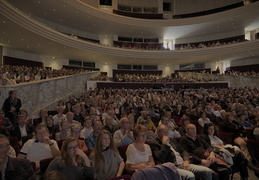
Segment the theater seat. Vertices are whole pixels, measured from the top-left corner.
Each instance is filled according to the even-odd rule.
[[[54,158],[46,158],[48,159],[44,159],[40,161],[40,173],[38,174],[42,174],[41,175],[45,173],[48,167],[48,166],[50,163]]]
[[[122,157],[125,163],[127,161],[126,152],[126,151],[128,147],[128,145],[122,145],[118,147],[118,150],[121,157]],[[136,171],[126,166],[125,167],[123,173],[123,174],[127,174],[131,175]]]
[[[10,144],[14,149],[16,153],[16,157],[19,153],[20,151],[19,141],[18,143],[18,138],[16,137],[9,137],[9,140]]]
[[[224,132],[218,132],[218,134],[221,140],[226,144],[233,144],[235,136],[235,134],[234,133]]]

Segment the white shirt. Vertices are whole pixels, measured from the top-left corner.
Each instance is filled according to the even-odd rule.
[[[27,135],[26,126],[23,127],[19,126],[20,131],[21,135],[21,137],[26,137]]]
[[[152,153],[149,145],[145,144],[144,143],[144,147],[145,151],[143,152],[138,150],[138,148],[137,150],[133,144],[130,144],[127,149],[126,152],[127,159],[126,164],[137,164],[145,162],[149,162],[149,157],[152,156]]]
[[[49,144],[44,143],[40,142],[35,139],[29,139],[23,146],[20,152],[21,154],[26,155],[26,159],[31,160],[29,161],[34,162],[36,163],[36,167],[39,167],[39,161],[43,159],[49,158],[53,157],[52,156],[51,150]],[[58,146],[56,141],[54,140],[50,140],[52,144],[53,143],[54,143],[53,147],[54,145],[58,150]]]

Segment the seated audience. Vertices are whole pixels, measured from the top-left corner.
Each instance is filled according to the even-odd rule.
[[[36,167],[39,167],[39,161],[43,159],[54,157],[56,157],[60,155],[60,152],[56,141],[50,139],[50,135],[47,128],[45,124],[41,124],[41,123],[37,125],[34,132],[35,134],[35,138],[37,139],[31,139],[26,142],[23,146],[17,158],[27,159],[31,161],[36,163]]]
[[[259,140],[259,116],[257,116],[256,119],[256,125],[254,129],[253,130],[253,134],[255,138],[255,139]]]
[[[40,123],[42,123],[46,124],[47,122],[48,111],[45,109],[41,109],[39,113],[39,118],[34,120],[33,125],[36,126]]]
[[[134,130],[134,137],[136,141],[129,145],[126,151],[127,160],[126,164],[128,167],[133,169],[137,171],[144,168],[153,166],[155,165],[151,150],[149,146],[150,145],[145,144],[146,140],[146,132],[147,130],[145,126],[141,125],[137,125]]]
[[[168,135],[170,138],[174,138],[181,137],[180,133],[170,125],[171,123],[169,122],[171,122],[167,116],[162,116],[161,121],[160,119],[159,125],[162,124],[163,124],[168,127]]]
[[[183,116],[181,123],[181,125],[178,131],[179,131],[179,132],[181,136],[185,136],[186,134],[186,127],[189,123],[190,125],[190,120],[188,116]]]
[[[80,104],[77,104],[73,106],[74,118],[73,117],[74,120],[79,122],[80,123],[84,122],[84,117],[81,113],[81,108]]]
[[[230,171],[230,167],[226,163],[216,156],[214,152],[214,148],[201,138],[201,137],[197,136],[196,130],[196,126],[193,124],[188,124],[186,130],[186,136],[182,137],[180,140],[180,144],[185,148],[192,158],[192,162],[195,164],[202,165],[206,167],[210,168],[219,174],[219,178],[223,180],[229,180]]]
[[[27,140],[32,138],[33,136],[33,132],[34,130],[32,126],[27,124],[27,120],[26,116],[22,115],[19,115],[18,118],[17,123],[19,123],[15,126],[13,128],[11,132],[11,134],[13,137],[17,137],[20,145],[24,144]]]
[[[247,164],[248,166],[248,161],[243,152],[236,146],[228,145],[224,146],[224,144],[222,140],[216,135],[215,127],[212,123],[209,123],[205,124],[202,138],[209,144],[213,146],[217,150],[219,155],[221,155],[225,162],[226,162],[230,165],[232,165],[234,164],[238,169],[243,180],[247,180],[249,175],[248,173]]]
[[[239,113],[238,116],[237,122],[242,126],[245,128],[249,128],[253,127],[253,123],[252,125],[248,120],[247,122],[246,115],[243,113]]]
[[[63,119],[62,120],[60,125],[61,129],[60,132],[56,133],[55,136],[55,140],[63,140],[70,136],[71,132],[69,128],[68,122],[65,118]]]
[[[12,180],[36,180],[36,177],[35,172],[32,165],[30,161],[26,159],[21,159],[13,158],[8,155],[9,150],[11,147],[9,140],[7,137],[1,134],[0,135],[0,165],[1,179]]]
[[[54,124],[56,124],[60,126],[61,122],[62,119],[66,118],[66,115],[64,113],[65,108],[62,106],[58,106],[57,109],[57,114],[53,116],[54,122]]]
[[[208,119],[205,112],[204,112],[200,115],[202,116],[198,119],[198,123],[203,129],[204,125],[204,124],[208,123],[212,123],[211,122],[209,118]]]
[[[91,134],[93,130],[92,125],[92,121],[90,117],[91,116],[86,116],[84,120],[84,126],[83,130],[81,130],[80,134],[80,138],[86,139],[84,138],[86,138]]]
[[[156,163],[161,163],[170,162],[174,163],[182,179],[200,179],[200,178],[208,180],[213,178],[212,177],[213,171],[210,169],[206,167],[199,165],[195,165],[190,163],[189,155],[187,151],[175,140],[173,138],[169,138],[168,135],[168,127],[162,124],[158,126],[157,131],[157,138],[150,143],[150,147],[152,151],[153,156]]]
[[[115,126],[113,122],[113,118],[111,116],[107,115],[105,118],[105,127],[104,125],[103,129],[108,131],[113,135],[115,131],[119,130],[118,129],[117,126]]]
[[[96,142],[97,137],[102,130],[103,126],[101,121],[97,120],[93,122],[92,125],[93,130],[91,134],[87,137],[86,137],[85,141],[87,146],[89,150],[93,150],[94,146]]]
[[[123,117],[122,119],[121,117],[120,124],[120,129],[119,129],[115,132],[113,136],[114,140],[115,143],[117,147],[121,145],[125,145],[133,143],[135,140],[133,136],[133,132],[130,129],[129,119],[127,117]]]
[[[55,134],[60,131],[59,126],[60,125],[54,124],[54,120],[52,116],[50,115],[46,117],[46,123],[45,123],[48,129],[50,134],[53,135],[51,134]]]
[[[69,180],[75,179],[74,180],[90,179],[94,179],[94,170],[88,157],[78,146],[78,140],[74,138],[70,137],[66,139],[62,145],[61,154],[61,156],[59,156],[52,160],[47,169],[46,173],[47,173],[54,170],[58,171],[63,175]]]
[[[155,135],[154,131],[148,129],[148,121],[143,119],[144,120],[141,120],[138,124],[145,126],[147,128],[146,139],[146,143],[150,143],[152,141],[156,138],[156,133]]]
[[[92,152],[90,157],[92,160],[94,164],[95,174],[95,178],[100,180],[105,179],[113,178],[116,177],[121,176],[125,166],[125,164],[118,151],[113,140],[112,134],[105,130],[104,130],[98,135],[95,146]]]
[[[68,112],[66,115],[66,119],[67,119],[69,126],[69,130],[70,128],[73,124],[77,124],[81,126],[82,126],[81,123],[75,120],[74,119],[74,113],[72,112]],[[83,127],[82,128],[83,130]]]

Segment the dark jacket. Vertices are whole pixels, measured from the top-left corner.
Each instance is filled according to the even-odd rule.
[[[176,159],[175,155],[172,150],[171,152],[170,146],[166,145],[167,144],[162,144],[162,141],[158,138],[157,138],[154,140],[149,144],[152,151],[153,156],[154,160],[158,163],[172,162],[172,163],[176,164]],[[175,140],[172,138],[170,138],[170,145],[180,154],[184,161],[185,160],[189,160],[189,155],[187,151]]]
[[[194,164],[201,164],[201,160],[207,158],[204,155],[205,151],[211,152],[212,150],[213,152],[213,147],[201,138],[202,137],[197,136],[195,140],[187,136],[185,136],[180,139],[180,143],[187,151],[192,157],[192,160]]]
[[[33,136],[34,129],[33,128],[31,125],[25,125],[26,127],[27,137],[26,137],[22,139],[20,129],[18,125],[17,125],[12,129],[11,134],[13,137],[17,137],[19,142],[20,141],[22,140],[23,144],[29,139],[31,139]]]
[[[22,159],[12,158],[9,157],[5,173],[5,179],[8,180],[36,180],[36,176],[31,162],[30,161],[26,159]]]

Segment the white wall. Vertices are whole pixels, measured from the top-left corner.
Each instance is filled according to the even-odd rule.
[[[104,45],[113,46],[113,36],[111,35],[104,34],[100,34],[99,37],[100,43]]]
[[[96,63],[96,68],[99,68],[100,70],[100,72],[107,72],[108,77],[113,77],[113,69],[117,69],[117,64],[104,64]]]
[[[12,57],[17,58],[28,60],[41,62],[45,63],[45,58],[43,56],[39,55],[26,52],[17,50],[11,49],[4,47],[3,48],[2,55],[4,56],[8,56]]]
[[[53,69],[57,69],[57,70],[62,68],[64,64],[65,65],[69,65],[69,60],[67,59],[46,59],[44,65],[47,67],[52,67]]]

